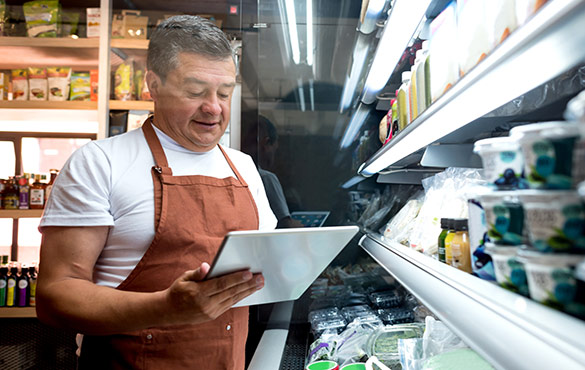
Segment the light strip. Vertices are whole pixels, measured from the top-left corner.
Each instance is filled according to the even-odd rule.
[[[359,28],[359,31],[365,34],[372,33],[376,28],[376,22],[382,11],[387,0],[370,0],[365,15],[364,20]]]
[[[309,93],[310,97],[311,111],[314,111],[315,109],[314,89],[314,81],[315,80],[311,79],[309,81],[310,86],[310,90]]]
[[[340,103],[339,112],[342,113],[351,106],[354,97],[355,91],[359,81],[368,53],[370,49],[368,41],[369,38],[365,34],[358,33],[356,44],[354,48],[352,60],[353,60],[350,72],[346,79],[344,86]]]
[[[363,125],[369,113],[370,109],[371,108],[361,102],[353,115],[345,131],[342,139],[340,144],[340,148],[343,149],[349,147],[354,141],[356,136]]]
[[[313,47],[314,49],[313,38],[313,4],[312,0],[307,0],[306,3],[307,8],[306,11],[307,36],[307,54],[306,58],[308,66],[312,66],[314,61],[314,52]]]
[[[409,127],[385,148],[360,170],[363,175],[370,176],[397,162],[412,153],[432,143],[506,103],[556,77],[559,73],[581,63],[585,57],[585,49],[579,46],[585,44],[585,35],[582,31],[582,26],[585,22],[585,4],[575,0],[570,2],[572,6],[568,6],[559,1],[550,3],[533,17],[531,21],[517,30],[503,43],[426,111]],[[509,81],[503,90],[501,81]]]
[[[366,80],[362,97],[362,101],[367,104],[372,104],[375,100],[376,94],[383,89],[406,48],[424,16],[425,12],[431,0],[396,0],[389,16],[376,50],[373,62]]]
[[[292,58],[295,64],[300,64],[300,54],[299,41],[298,37],[296,15],[293,0],[285,0],[287,19],[290,41],[292,52]]]
[[[298,78],[297,81],[299,93],[299,99],[300,107],[302,112],[305,112],[306,108],[305,101],[304,93],[304,89],[303,85],[302,78]]]

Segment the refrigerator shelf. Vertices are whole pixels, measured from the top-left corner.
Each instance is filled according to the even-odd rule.
[[[435,102],[393,140],[379,150],[359,168],[358,173],[364,176],[371,176],[444,137],[453,133],[488,113],[554,78],[563,72],[585,61],[585,33],[582,28],[585,23],[585,2],[578,0],[555,0],[549,2],[525,24],[516,30],[489,55]],[[479,125],[480,132],[487,130]]]
[[[384,236],[368,234],[363,236],[359,243],[362,248],[433,312],[471,347],[498,368],[505,369],[533,369],[537,368],[582,369],[585,362],[585,322],[508,291],[496,285],[451,267],[400,244],[384,240]]]

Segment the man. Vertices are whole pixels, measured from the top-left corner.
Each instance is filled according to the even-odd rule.
[[[43,236],[37,296],[37,315],[45,323],[76,330],[84,335],[79,362],[79,368],[193,369],[203,364],[206,369],[243,369],[248,313],[248,308],[229,309],[233,304],[263,287],[263,277],[246,272],[233,273],[219,278],[204,280],[224,236],[229,231],[247,229],[273,229],[277,223],[267,201],[260,177],[251,158],[243,153],[217,145],[228,124],[232,92],[235,85],[235,67],[230,44],[221,30],[199,17],[177,16],[163,21],[152,34],[147,57],[147,83],[154,101],[154,113],[140,129],[104,140],[91,142],[73,154],[56,180],[40,226]]]

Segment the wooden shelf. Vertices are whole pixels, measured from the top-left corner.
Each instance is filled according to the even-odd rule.
[[[42,38],[20,37],[0,37],[0,46],[38,47],[67,48],[98,48],[99,44],[99,38],[81,38],[77,39],[69,38]]]
[[[36,307],[2,307],[0,310],[0,319],[3,318],[36,318]]]
[[[149,40],[133,39],[112,39],[111,42],[111,47],[113,48],[128,49],[135,49],[148,50]]]
[[[15,219],[20,218],[39,218],[42,216],[43,210],[41,209],[18,210],[6,210],[2,209],[1,211],[0,209],[0,218],[11,218]]]
[[[154,111],[154,101],[128,101],[110,100],[109,105],[109,109],[114,110],[145,110]]]
[[[0,101],[0,108],[23,109],[60,109],[83,110],[97,110],[97,101]]]

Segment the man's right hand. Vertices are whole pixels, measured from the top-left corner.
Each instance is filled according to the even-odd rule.
[[[236,303],[260,289],[264,286],[264,279],[262,274],[253,274],[249,271],[240,271],[208,280],[204,280],[210,268],[209,264],[203,263],[196,270],[188,271],[178,278],[165,292],[169,306],[170,320],[174,323],[181,323],[188,324],[199,323],[213,320],[225,312]]]

